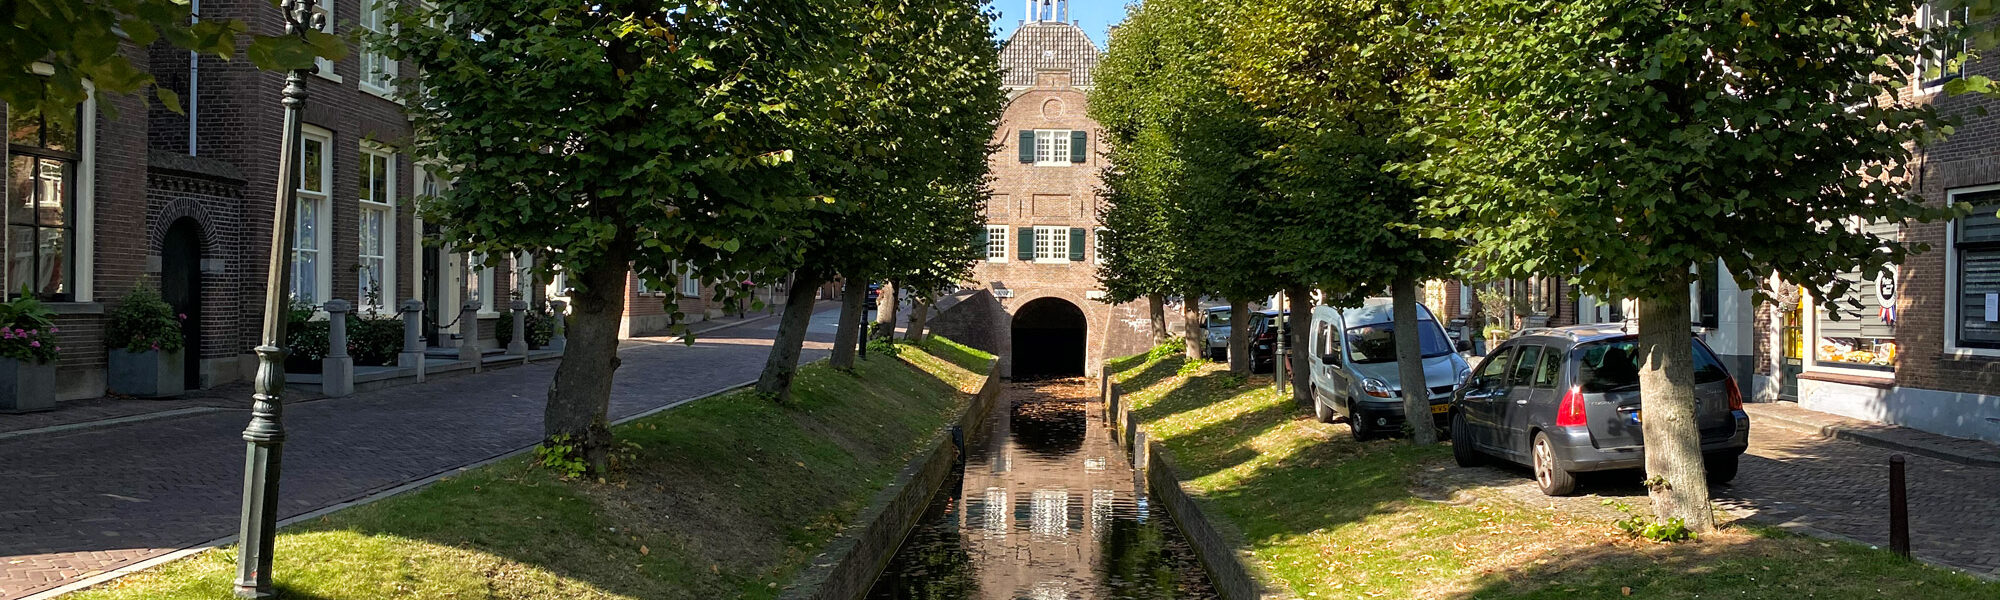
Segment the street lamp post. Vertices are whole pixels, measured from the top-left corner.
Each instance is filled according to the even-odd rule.
[[[1277,299],[1278,315],[1274,318],[1274,322],[1271,326],[1275,336],[1273,355],[1275,376],[1278,393],[1282,396],[1287,392],[1288,382],[1288,362],[1289,347],[1287,343],[1288,332],[1285,327],[1289,320],[1287,314],[1291,308],[1287,304],[1289,300],[1281,290]]]
[[[284,115],[280,157],[266,286],[261,343],[255,350],[260,360],[255,380],[251,420],[242,435],[247,445],[243,501],[240,517],[238,571],[234,592],[240,598],[270,598],[275,595],[271,572],[275,536],[282,451],[285,435],[282,423],[286,322],[289,294],[290,256],[293,211],[302,159],[299,143],[301,111],[306,98],[306,76],[316,68],[310,66],[289,72],[282,92]],[[286,22],[286,33],[304,41],[308,30],[318,30],[326,17],[314,11],[315,0],[284,0],[281,6]]]
[[[867,359],[867,349],[870,339],[872,331],[872,320],[869,314],[874,308],[872,301],[867,303],[865,293],[864,296],[864,304],[860,327],[861,333],[857,342],[858,346],[858,357],[863,360]]]

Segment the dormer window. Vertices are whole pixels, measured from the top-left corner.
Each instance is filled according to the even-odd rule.
[[[1020,162],[1033,164],[1037,166],[1065,166],[1086,162],[1088,153],[1087,132],[1079,130],[1020,130]]]

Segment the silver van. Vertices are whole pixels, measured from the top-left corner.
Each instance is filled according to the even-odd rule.
[[[1340,309],[1324,306],[1314,307],[1306,352],[1310,352],[1310,376],[1316,416],[1323,422],[1332,422],[1338,417],[1345,417],[1353,436],[1360,441],[1401,431],[1404,419],[1391,304],[1387,298],[1372,298],[1358,308]],[[1454,389],[1470,375],[1470,367],[1428,308],[1418,305],[1419,339],[1427,387],[1435,421],[1442,427]]]

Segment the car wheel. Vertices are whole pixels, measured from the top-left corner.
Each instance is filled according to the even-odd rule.
[[[1548,436],[1544,433],[1537,433],[1533,443],[1533,466],[1538,485],[1543,493],[1550,496],[1563,496],[1575,491],[1576,481],[1571,473],[1557,466]]]
[[[1347,423],[1353,440],[1359,442],[1366,442],[1376,437],[1374,432],[1365,426],[1359,416],[1351,413],[1347,418]]]
[[[1311,398],[1314,406],[1315,416],[1318,421],[1322,423],[1333,423],[1336,419],[1337,415],[1332,408],[1319,399],[1316,388],[1312,392]]]
[[[1705,457],[1705,469],[1708,482],[1712,484],[1721,484],[1731,482],[1737,475],[1739,470],[1740,454],[1736,453],[1731,453],[1723,455],[1712,455]]]
[[[1461,467],[1476,467],[1482,463],[1482,457],[1473,446],[1469,429],[1465,419],[1462,413],[1453,413],[1450,424],[1450,431],[1453,456],[1457,465]]]

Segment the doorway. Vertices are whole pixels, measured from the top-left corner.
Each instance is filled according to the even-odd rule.
[[[177,315],[183,315],[181,326],[184,342],[183,352],[185,388],[189,390],[201,389],[202,374],[200,366],[202,343],[201,317],[201,233],[199,224],[192,217],[182,217],[171,224],[162,242],[160,288],[162,297],[174,310]]]
[[[1082,310],[1072,303],[1061,298],[1045,297],[1030,302],[1020,308],[1013,317],[1011,330],[1012,348],[1012,376],[1017,380],[1030,380],[1063,377],[1082,376],[1085,371],[1087,320]]]

